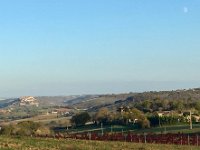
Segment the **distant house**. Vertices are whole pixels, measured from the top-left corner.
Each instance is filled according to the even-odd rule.
[[[159,111],[157,112],[156,112],[159,117],[170,116],[172,116],[176,114],[176,115],[180,117],[184,117],[186,122],[190,122],[190,111],[185,111],[178,113],[174,111]],[[192,113],[193,114],[191,114],[194,121],[196,122],[200,122],[200,116],[198,115],[196,115]]]
[[[192,119],[193,118],[195,122],[200,122],[200,116],[196,115],[192,115]]]
[[[200,122],[200,116],[196,114],[192,113],[191,114],[191,115],[193,122]],[[183,111],[183,115],[188,123],[189,121],[190,123],[190,112],[189,111],[185,111],[184,113]]]
[[[62,116],[66,116],[71,114],[69,113],[73,110],[66,108],[59,108],[54,110],[50,113],[55,114],[57,114]]]
[[[55,114],[59,113],[55,110],[54,110],[50,113]]]
[[[160,117],[167,116],[173,116],[174,112],[172,111],[159,111],[155,113]]]
[[[66,115],[69,115],[71,110],[66,108],[61,108],[57,110],[59,112],[57,113],[63,116]]]
[[[123,112],[128,112],[130,110],[129,106],[125,107],[126,106],[122,106],[118,108],[117,111],[122,113]]]
[[[122,112],[126,111],[125,110],[123,106],[122,106],[120,107],[119,107],[117,111]]]

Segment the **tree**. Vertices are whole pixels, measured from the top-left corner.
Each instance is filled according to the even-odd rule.
[[[16,125],[18,126],[15,126],[15,130],[13,132],[18,135],[34,135],[37,130],[37,129],[41,127],[41,125],[42,124],[31,121],[22,121],[24,122],[20,122]]]
[[[200,112],[200,101],[196,101],[194,104],[195,109],[199,112]]]
[[[147,109],[151,109],[152,107],[152,102],[149,100],[145,100],[142,104],[143,107]]]
[[[160,119],[158,115],[155,114],[153,115],[148,116],[148,120],[150,121],[150,125],[156,127],[154,126],[158,126],[160,123],[159,119]]]
[[[99,111],[95,114],[94,119],[97,123],[97,124],[100,123],[104,123],[104,124],[108,122],[109,121],[111,117],[110,118],[110,113],[108,109],[104,107],[104,108],[99,109]]]
[[[13,125],[7,125],[9,126],[5,126],[1,129],[0,133],[6,135],[11,135],[14,129],[15,129]]]
[[[15,135],[20,135],[25,136],[23,135],[27,136],[39,134],[44,134],[42,135],[50,134],[51,131],[50,130],[47,126],[43,126],[42,124],[31,121],[25,121],[21,122],[17,123],[19,124],[14,125],[4,126],[1,131],[2,134],[10,135],[14,134]]]
[[[178,101],[174,101],[173,104],[173,109],[176,110],[181,111],[185,109],[183,101],[179,100]]]
[[[138,125],[139,128],[149,128],[150,126],[150,124],[148,120],[142,111],[139,110],[135,108],[132,108],[125,112],[122,112],[123,118],[123,120],[126,125],[130,122],[128,121],[132,121],[134,124]]]
[[[85,123],[91,119],[90,115],[86,112],[81,112],[83,113],[76,114],[76,115],[72,117],[71,122],[77,126],[85,125]]]

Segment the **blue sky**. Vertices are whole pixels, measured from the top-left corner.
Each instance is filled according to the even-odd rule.
[[[63,95],[78,94],[101,93],[114,93],[135,91],[158,90],[167,90],[179,88],[186,88],[199,87],[200,83],[200,29],[200,0],[166,0],[162,1],[158,0],[151,1],[145,0],[72,0],[9,0],[7,1],[0,1],[0,84],[0,96],[5,97],[27,95]]]

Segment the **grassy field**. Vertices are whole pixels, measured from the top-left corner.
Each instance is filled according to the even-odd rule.
[[[59,123],[60,123],[66,126],[67,123],[71,121],[68,120],[72,117],[57,117],[57,114],[52,114],[48,115],[39,115],[34,117],[22,119],[10,121],[8,122],[2,122],[1,125],[17,124],[17,123],[25,121],[30,121],[39,122],[44,124],[48,124],[52,122],[53,121]],[[61,124],[60,126],[62,126]]]
[[[12,137],[0,136],[0,149],[3,150],[161,150],[159,149],[166,150],[199,150],[200,148],[200,147],[194,146],[186,146],[170,145],[150,144],[140,144],[124,142],[112,142],[92,141],[77,140],[67,139],[59,139],[61,140],[55,139],[34,138],[16,137]]]
[[[153,128],[147,129],[143,129],[142,132],[149,133],[162,133],[160,132],[165,133],[179,133],[177,132],[184,133],[200,133],[200,124],[193,124],[193,129],[191,129],[193,130],[189,129],[189,125],[185,124],[187,125],[182,125],[166,126]],[[141,131],[139,130],[132,130],[137,133],[141,133]]]
[[[127,133],[125,132],[131,131],[133,133],[137,133],[141,134],[146,133],[154,133],[158,134],[163,133],[179,133],[177,132],[184,133],[200,133],[200,124],[193,124],[193,129],[191,130],[189,129],[189,125],[185,124],[186,125],[177,125],[169,126],[157,127],[146,129],[135,129],[135,128],[130,126],[112,125],[112,127],[110,126],[103,126],[104,133],[105,132],[122,132]],[[88,126],[79,127],[74,129],[69,129],[69,132],[79,132],[77,133],[86,132],[101,132],[101,126],[88,125]],[[63,130],[64,132],[67,130]]]

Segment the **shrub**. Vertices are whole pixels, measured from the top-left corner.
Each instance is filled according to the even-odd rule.
[[[84,125],[85,125],[85,123],[91,119],[90,115],[86,112],[81,113],[77,114],[76,115],[72,117],[71,122],[77,126]]]
[[[15,134],[13,135],[27,136],[39,134],[43,135],[50,134],[51,131],[50,130],[48,127],[43,126],[39,123],[38,123],[31,121],[25,121],[21,122],[15,125],[4,126],[2,129],[1,134],[10,135]]]

